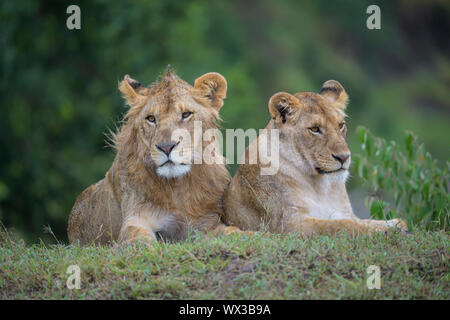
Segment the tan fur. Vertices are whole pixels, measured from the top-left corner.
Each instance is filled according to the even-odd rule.
[[[274,95],[269,102],[269,111],[272,117],[267,126],[267,130],[279,129],[279,171],[274,175],[261,175],[262,162],[252,165],[246,163],[240,166],[224,196],[225,222],[244,230],[257,230],[263,227],[274,233],[298,232],[303,235],[322,234],[333,234],[344,230],[353,234],[386,230],[390,227],[398,227],[406,232],[407,226],[403,221],[397,220],[383,221],[358,219],[354,214],[346,191],[345,184],[350,163],[350,151],[346,142],[345,111],[348,97],[343,87],[337,81],[331,80],[324,83],[320,93],[303,92],[293,95],[283,92]],[[257,144],[263,133],[251,144]],[[245,151],[248,159],[248,151],[252,145]],[[314,132],[318,127],[321,132]]]
[[[187,129],[193,136],[194,120],[202,120],[203,130],[214,128],[219,117],[218,111],[223,104],[227,86],[226,80],[218,73],[209,73],[197,79],[193,87],[168,70],[163,79],[149,87],[145,87],[127,75],[118,86],[130,108],[119,131],[114,137],[114,146],[117,152],[114,162],[106,174],[105,178],[86,189],[77,199],[70,215],[68,227],[69,243],[92,244],[90,243],[105,244],[118,240],[124,244],[140,240],[151,241],[160,237],[167,239],[184,239],[191,228],[226,233],[234,232],[237,228],[228,228],[220,223],[220,217],[223,213],[222,202],[223,192],[230,178],[224,165],[214,164],[198,164],[184,165],[185,160],[199,155],[184,141],[173,141],[178,143],[171,153],[175,158],[172,172],[177,175],[182,168],[183,175],[175,177],[158,175],[158,169],[164,160],[164,154],[155,145],[171,141],[173,129],[180,128]],[[189,111],[193,114],[187,119],[182,119],[182,113]],[[155,117],[155,124],[148,120],[149,114]]]

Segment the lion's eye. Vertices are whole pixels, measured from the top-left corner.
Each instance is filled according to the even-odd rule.
[[[146,120],[152,123],[155,123],[156,121],[156,120],[155,116],[151,115],[150,115],[146,117]]]
[[[186,119],[192,115],[192,112],[188,111],[184,112],[182,114],[182,119]]]
[[[345,125],[345,123],[341,123],[339,127],[340,131],[343,131],[345,128],[346,123]]]
[[[314,127],[309,128],[309,130],[313,133],[321,133],[321,131],[319,127],[316,126]]]

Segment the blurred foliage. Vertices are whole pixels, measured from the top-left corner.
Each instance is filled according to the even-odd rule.
[[[367,128],[359,127],[358,134],[364,154],[358,154],[354,156],[354,170],[370,187],[377,196],[368,197],[366,203],[373,219],[391,219],[399,217],[408,221],[410,227],[418,226],[434,230],[450,230],[450,209],[449,176],[450,163],[448,160],[445,167],[441,168],[438,163],[410,131],[406,135],[402,146],[393,141],[388,142],[384,139],[379,138],[370,133]],[[392,204],[383,199],[393,198]]]
[[[103,133],[114,126],[126,110],[117,90],[117,83],[126,73],[146,84],[154,81],[169,62],[181,77],[192,84],[197,76],[210,71],[219,72],[227,78],[229,86],[228,97],[221,112],[224,128],[263,128],[268,121],[267,102],[271,95],[281,90],[293,93],[300,91],[318,91],[325,80],[336,79],[343,84],[352,99],[348,109],[350,126],[365,125],[375,133],[389,139],[398,139],[407,128],[416,132],[440,161],[448,160],[449,153],[449,100],[450,68],[448,39],[450,3],[442,0],[360,1],[288,1],[104,1],[76,1],[81,9],[81,30],[67,30],[66,25],[66,8],[75,1],[18,1],[1,1],[0,7],[1,47],[0,107],[3,115],[0,120],[0,219],[7,227],[15,227],[32,242],[43,236],[42,227],[49,224],[59,239],[66,239],[67,218],[76,196],[87,186],[103,177],[115,155],[106,146]],[[376,3],[381,7],[382,30],[366,29],[366,7]],[[351,148],[358,140],[350,129],[349,142]],[[358,180],[352,179],[350,188],[358,187]]]

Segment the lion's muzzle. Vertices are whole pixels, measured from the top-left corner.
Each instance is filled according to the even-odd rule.
[[[190,166],[184,158],[180,156],[179,147],[180,142],[175,143],[173,142],[166,142],[162,143],[159,143],[154,146],[159,151],[154,159],[158,167],[156,171],[158,175],[168,178],[177,178],[183,176],[190,171]]]

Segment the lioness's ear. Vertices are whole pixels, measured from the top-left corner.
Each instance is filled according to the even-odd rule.
[[[337,107],[345,111],[348,101],[348,96],[343,87],[338,81],[332,80],[328,80],[323,84],[321,89],[320,94],[324,97],[330,102],[331,102],[333,106]]]
[[[192,90],[193,97],[200,103],[206,106],[210,106],[217,110],[219,110],[223,105],[223,100],[226,96],[227,87],[227,83],[224,77],[218,73],[212,72],[204,75],[196,79],[194,83],[194,87]]]
[[[135,106],[141,103],[145,100],[148,93],[148,89],[136,80],[132,79],[129,75],[125,75],[124,79],[119,83],[119,90],[123,95],[128,105],[131,107]]]
[[[279,92],[271,97],[268,105],[270,114],[272,118],[277,120],[277,122],[285,123],[289,117],[291,115],[300,107],[300,103],[298,99],[294,96],[288,93],[284,92]]]

